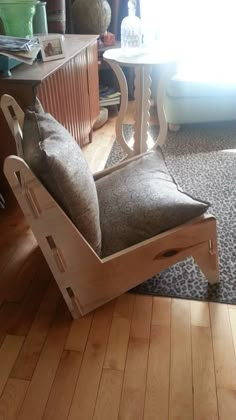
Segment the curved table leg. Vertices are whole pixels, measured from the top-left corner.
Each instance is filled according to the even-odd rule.
[[[158,146],[159,146],[164,144],[167,136],[168,129],[168,125],[164,108],[164,99],[166,91],[166,84],[167,82],[171,77],[174,73],[176,69],[176,65],[171,64],[173,65],[164,65],[161,69],[160,79],[159,80],[157,94],[157,108],[159,123],[159,134],[156,140],[154,146],[150,149],[154,149]]]
[[[147,151],[147,144],[149,121],[150,114],[149,111],[150,107],[151,87],[151,76],[150,78],[151,70],[151,66],[147,65],[140,66],[135,66],[135,89],[134,93],[135,97],[135,113],[134,136],[134,149],[135,155],[142,153]]]
[[[133,149],[128,145],[124,136],[123,129],[123,123],[125,115],[127,110],[128,102],[128,91],[127,82],[124,74],[123,71],[119,65],[119,64],[111,60],[107,60],[107,61],[111,67],[115,74],[118,80],[120,86],[121,94],[121,104],[116,123],[116,133],[117,139],[119,143],[124,150],[128,155],[128,157],[132,157],[135,153]]]

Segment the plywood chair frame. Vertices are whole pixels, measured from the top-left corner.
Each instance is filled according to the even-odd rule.
[[[100,258],[91,247],[61,208],[34,174],[21,156],[10,156],[5,159],[4,166],[4,173],[33,232],[72,315],[73,318],[78,318],[127,291],[159,272],[189,256],[193,257],[211,284],[217,282],[219,277],[216,226],[216,219],[211,215],[204,215],[189,222],[130,247],[105,258]],[[15,107],[15,101],[5,94],[1,99],[1,107],[6,117],[6,108],[8,113],[7,121],[16,128],[11,132],[18,140],[22,138],[22,109],[19,114],[19,106]],[[113,167],[95,174],[93,178],[97,179],[127,164],[138,157],[137,156]],[[15,116],[9,113],[9,106],[14,110]]]

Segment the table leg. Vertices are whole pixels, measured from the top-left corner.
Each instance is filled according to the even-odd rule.
[[[134,151],[128,144],[124,136],[123,129],[123,123],[125,115],[127,110],[128,102],[128,88],[126,79],[123,71],[119,64],[113,61],[109,60],[108,62],[115,74],[118,80],[120,88],[121,94],[121,103],[119,112],[117,117],[116,124],[116,137],[119,143],[124,150],[128,155],[128,157],[131,157],[135,155]]]
[[[166,92],[166,86],[167,82],[175,72],[176,70],[176,64],[171,63],[173,64],[169,65],[169,64],[161,66],[161,70],[157,93],[157,110],[159,122],[159,134],[152,149],[154,149],[158,146],[160,146],[164,144],[167,136],[168,129],[168,125],[164,108],[164,99]]]
[[[150,108],[151,86],[151,66],[147,65],[135,66],[135,89],[134,93],[135,101],[135,113],[134,136],[134,151],[135,155],[142,153],[147,151],[147,144],[149,121],[150,114],[149,112]]]

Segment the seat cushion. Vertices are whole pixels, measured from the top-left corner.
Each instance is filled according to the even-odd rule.
[[[101,251],[101,232],[99,218],[99,210],[98,199],[94,180],[87,163],[81,151],[79,146],[74,139],[65,128],[56,121],[50,114],[27,111],[25,115],[23,131],[23,151],[25,160],[34,172],[65,212],[70,218],[84,237],[99,255]]]
[[[100,210],[100,221],[102,233],[102,256],[105,257],[154,236],[171,228],[173,228],[203,214],[210,204],[193,198],[180,190],[167,170],[161,150],[157,149],[113,172],[96,181],[97,190]]]

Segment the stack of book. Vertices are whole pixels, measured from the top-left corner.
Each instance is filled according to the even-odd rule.
[[[105,106],[120,105],[120,92],[115,90],[114,88],[106,86],[99,86],[100,104],[100,106]]]
[[[30,38],[32,39],[17,37],[12,37],[8,36],[0,35],[0,55],[6,56],[9,58],[16,59],[20,61],[28,64],[32,64],[37,56],[38,52],[42,49],[38,42],[37,38]]]

